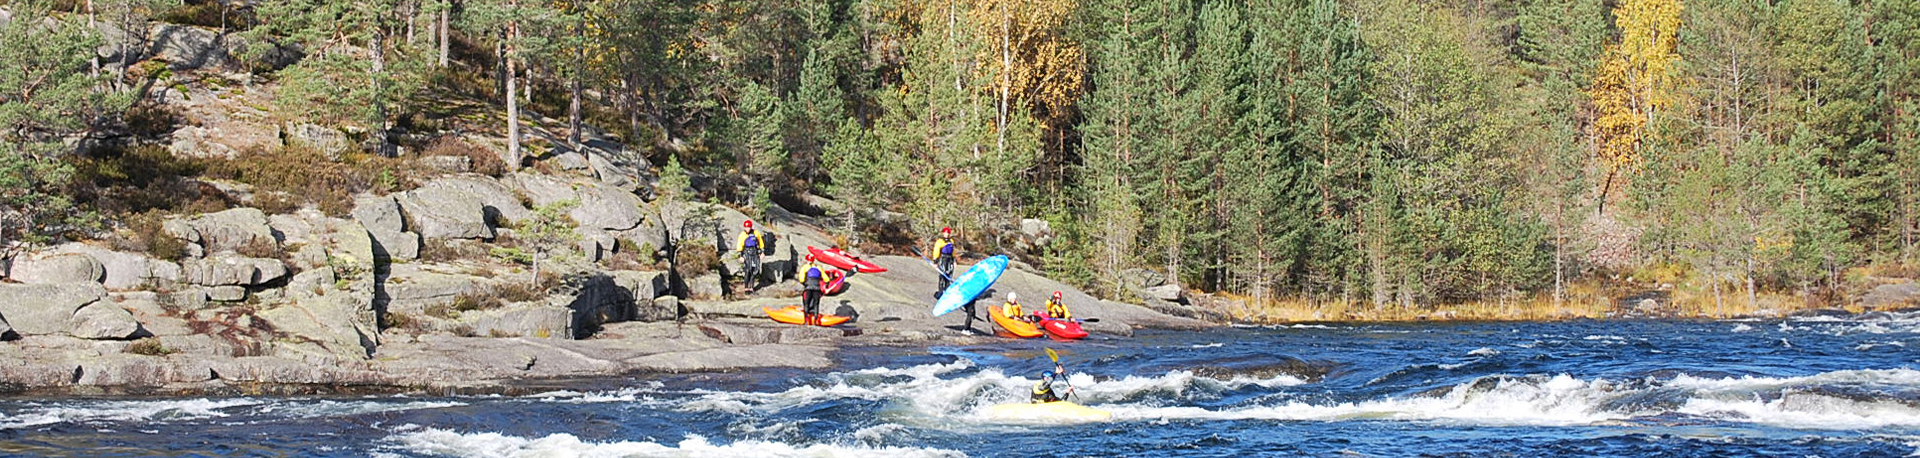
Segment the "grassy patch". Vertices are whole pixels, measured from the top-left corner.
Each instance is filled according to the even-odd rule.
[[[291,145],[282,147],[249,149],[230,160],[209,161],[206,168],[206,176],[248,183],[264,194],[277,192],[305,199],[305,203],[315,204],[327,215],[344,218],[352,209],[353,195],[364,192],[388,193],[411,188],[417,184],[418,168],[405,160],[379,157],[356,151],[344,152],[334,159],[324,152],[302,145]]]
[[[157,338],[150,337],[137,340],[128,346],[125,350],[126,353],[150,356],[166,356],[177,352],[175,349],[165,348]]]
[[[506,165],[499,154],[489,149],[473,145],[458,137],[449,135],[440,137],[428,145],[423,152],[423,156],[451,156],[466,157],[470,159],[473,172],[495,177],[503,175],[506,171]]]

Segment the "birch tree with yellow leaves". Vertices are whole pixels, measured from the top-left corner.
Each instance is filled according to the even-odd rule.
[[[1606,47],[1589,93],[1595,110],[1594,129],[1597,156],[1607,172],[1600,191],[1601,212],[1614,187],[1614,181],[1622,179],[1638,163],[1648,130],[1658,113],[1674,104],[1679,82],[1676,70],[1680,62],[1677,46],[1683,6],[1680,0],[1622,0],[1613,10],[1615,24],[1620,33],[1616,41]]]

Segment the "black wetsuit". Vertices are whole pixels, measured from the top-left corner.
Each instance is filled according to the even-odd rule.
[[[819,305],[823,292],[822,284],[824,275],[822,269],[816,265],[809,264],[804,272],[803,287],[803,302],[806,319],[809,324],[817,324],[819,312]]]

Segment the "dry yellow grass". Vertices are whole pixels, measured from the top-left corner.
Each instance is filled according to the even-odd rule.
[[[1566,300],[1557,303],[1547,294],[1528,296],[1505,301],[1488,301],[1454,304],[1401,306],[1397,304],[1377,306],[1365,301],[1315,301],[1296,298],[1269,300],[1257,304],[1248,296],[1220,295],[1233,301],[1235,310],[1223,310],[1238,321],[1254,323],[1339,322],[1488,321],[1551,321],[1581,319],[1602,319],[1617,316],[1627,311],[1615,305],[1618,299],[1643,290],[1621,288],[1613,289],[1591,284],[1570,286]],[[1819,301],[1778,293],[1759,294],[1756,301],[1749,302],[1744,294],[1724,293],[1716,303],[1713,296],[1684,291],[1670,291],[1669,301],[1662,304],[1656,316],[1679,318],[1725,318],[1786,315],[1798,311],[1830,306]],[[1848,310],[1858,313],[1857,306],[1848,306]]]

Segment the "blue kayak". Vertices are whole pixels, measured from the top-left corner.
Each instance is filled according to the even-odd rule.
[[[997,255],[986,259],[973,265],[962,275],[953,279],[952,283],[941,295],[932,310],[934,316],[940,316],[958,309],[965,305],[990,288],[1007,268],[1010,259],[1004,255]]]

